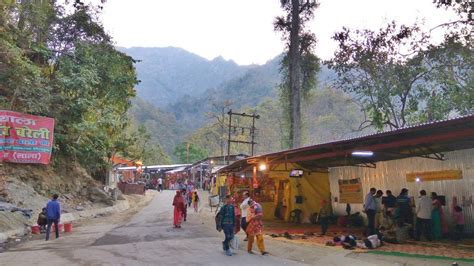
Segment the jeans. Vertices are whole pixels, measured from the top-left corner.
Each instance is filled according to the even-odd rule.
[[[416,240],[420,240],[421,235],[423,230],[424,230],[424,232],[426,239],[430,241],[432,240],[432,235],[431,237],[432,232],[431,227],[431,219],[426,219],[418,218],[417,216],[416,223]]]
[[[229,250],[230,241],[233,239],[234,235],[234,225],[232,224],[224,224],[222,227],[223,231],[225,235],[225,239],[223,243],[223,247],[225,251]]]
[[[322,234],[325,235],[328,229],[329,225],[329,217],[320,217],[321,231]]]
[[[46,239],[47,240],[49,240],[51,229],[52,224],[54,223],[55,229],[56,238],[59,238],[59,219],[47,219]]]
[[[457,224],[456,223],[455,228],[454,240],[460,240],[462,238],[464,230],[464,225],[462,224]]]
[[[371,209],[367,209],[369,210],[366,210],[366,214],[368,219],[368,224],[367,233],[366,231],[367,236],[373,235],[375,232],[375,219],[376,211]]]

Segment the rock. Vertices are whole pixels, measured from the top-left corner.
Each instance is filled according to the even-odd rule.
[[[111,206],[113,205],[113,200],[109,195],[99,188],[95,187],[90,187],[88,190],[88,195],[89,199],[93,202],[102,202],[107,204]]]
[[[84,207],[80,206],[76,206],[75,210],[76,208],[76,211],[83,211],[84,209]]]

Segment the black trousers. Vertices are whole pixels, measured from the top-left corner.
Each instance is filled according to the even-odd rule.
[[[367,233],[366,231],[367,236],[369,236],[375,234],[375,219],[376,211],[371,209],[368,209],[366,212],[366,213],[368,220],[368,224]]]
[[[427,240],[431,241],[432,239],[431,220],[432,219],[426,219],[418,218],[417,216],[416,223],[416,233],[415,231],[416,240],[420,240],[423,230],[425,235],[425,236]]]
[[[46,236],[46,240],[49,240],[52,224],[54,223],[55,228],[55,232],[56,238],[59,238],[59,219],[47,219],[47,225]]]

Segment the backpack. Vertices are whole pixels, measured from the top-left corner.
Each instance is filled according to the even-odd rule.
[[[222,208],[221,208],[215,217],[216,229],[216,230],[220,232],[222,229],[222,223],[224,216],[223,218]]]

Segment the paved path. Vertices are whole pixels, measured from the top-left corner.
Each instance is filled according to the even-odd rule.
[[[445,262],[439,264],[434,262],[414,259],[403,259],[385,256],[374,256],[354,254],[344,250],[336,250],[332,248],[299,245],[266,239],[271,256],[250,255],[246,253],[242,246],[236,255],[229,257],[225,256],[221,247],[223,235],[213,229],[212,215],[209,209],[202,209],[199,214],[188,212],[188,220],[181,229],[176,229],[171,226],[172,216],[171,202],[174,192],[170,191],[165,191],[156,195],[150,203],[127,222],[122,224],[118,223],[112,219],[110,224],[104,223],[86,226],[78,228],[72,234],[47,242],[40,240],[29,241],[5,253],[0,254],[0,265],[221,265],[299,265],[303,264],[330,265],[450,265]]]

